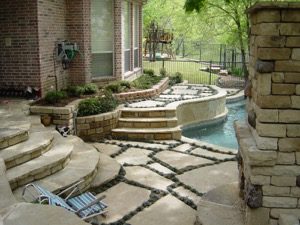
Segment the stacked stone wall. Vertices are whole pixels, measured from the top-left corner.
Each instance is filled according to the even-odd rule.
[[[300,3],[264,3],[256,5],[249,10],[251,24],[249,80],[251,91],[248,99],[247,110],[249,115],[247,124],[237,124],[236,129],[240,147],[240,171],[242,196],[246,199],[246,218],[247,224],[272,224],[277,225],[281,214],[292,214],[300,219]]]

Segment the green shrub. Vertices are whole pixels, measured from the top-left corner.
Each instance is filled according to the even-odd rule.
[[[152,69],[145,69],[144,68],[143,73],[147,75],[154,76],[154,70]]]
[[[159,82],[162,78],[161,76],[155,76],[144,74],[137,79],[132,82],[132,85],[137,88],[140,89],[147,89],[151,88],[151,87]]]
[[[98,98],[88,98],[90,99],[86,99],[80,102],[78,106],[78,116],[85,116],[98,114],[100,111],[100,103]]]
[[[160,71],[160,75],[164,77],[167,75],[167,72],[165,68],[161,68]]]
[[[103,113],[112,111],[118,106],[118,102],[116,98],[109,92],[106,92],[104,96],[99,98],[100,106],[100,113]]]
[[[126,89],[130,89],[131,87],[131,83],[127,81],[123,80],[119,82],[121,87],[125,88]]]
[[[169,83],[171,86],[175,84],[177,84],[183,82],[183,76],[180,72],[176,72],[174,75],[169,77],[170,80]]]
[[[118,81],[113,83],[112,83],[106,86],[105,85],[105,90],[108,91],[112,93],[118,93],[123,92],[123,91],[131,88],[131,83],[127,81]]]
[[[97,85],[95,84],[89,83],[91,84],[87,84],[83,86],[83,91],[84,89],[83,93],[84,95],[88,95],[97,93],[98,89]]]
[[[113,96],[110,92],[106,92],[104,96],[102,97],[92,98],[86,99],[80,102],[78,106],[78,116],[86,116],[99,114],[112,111],[118,106],[118,102]]]
[[[106,86],[105,85],[105,90],[113,93],[120,93],[122,89],[121,85],[119,84],[121,83],[115,82],[117,83],[112,83]]]
[[[66,92],[62,91],[50,91],[46,94],[45,99],[45,101],[50,104],[52,104],[57,103],[66,98],[67,98],[67,96]]]
[[[67,88],[67,92],[68,96],[73,97],[80,97],[84,92],[84,88],[80,86],[71,86]]]

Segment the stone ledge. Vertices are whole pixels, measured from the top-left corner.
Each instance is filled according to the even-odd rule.
[[[261,150],[257,148],[256,143],[247,124],[246,123],[236,122],[235,124],[235,128],[239,145],[240,147],[240,152],[245,162],[246,162],[251,166],[273,166],[276,164],[277,160],[277,153],[278,152],[274,151]]]
[[[168,87],[169,79],[167,76],[166,78],[162,79],[159,83],[155,85],[150,89],[138,91],[122,93],[116,94],[114,95],[118,100],[123,101],[133,100],[136,99],[153,97],[160,94],[161,93]]]

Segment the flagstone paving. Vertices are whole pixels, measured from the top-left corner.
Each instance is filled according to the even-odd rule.
[[[151,163],[153,164],[149,164],[148,166],[153,169],[166,175],[170,174],[174,174],[176,173],[166,167],[161,165],[162,164],[156,163]]]
[[[103,143],[93,143],[93,146],[100,152],[110,156],[117,153],[121,150],[121,147],[116,145],[107,144]]]
[[[99,151],[104,152],[100,149],[108,149],[110,161],[122,164],[119,174],[114,179],[109,182],[98,182],[93,188],[99,196],[104,195],[108,197],[103,201],[109,205],[109,212],[106,218],[98,217],[102,225],[112,225],[116,224],[125,225],[193,225],[196,219],[196,212],[197,206],[201,200],[203,195],[218,186],[223,185],[237,181],[238,177],[237,172],[237,167],[234,154],[227,149],[207,146],[200,142],[191,143],[186,141],[155,141],[143,142],[110,140],[106,140],[102,143],[93,144]],[[106,169],[101,176],[105,177],[110,172]],[[111,148],[115,150],[110,152]]]
[[[105,203],[109,205],[109,211],[106,217],[100,219],[102,223],[109,223],[117,221],[123,218],[123,216],[129,213],[134,210],[138,207],[142,205],[143,203],[149,199],[151,191],[149,190],[124,183],[120,183],[106,191],[100,194],[97,197],[104,195],[107,197],[104,199]]]
[[[162,190],[167,190],[167,187],[173,183],[172,181],[159,175],[156,173],[148,169],[138,166],[134,166],[132,167],[127,167],[125,168],[126,174],[125,178],[126,178],[131,181],[135,181],[143,185],[154,188]]]
[[[156,158],[160,160],[166,164],[170,165],[170,166],[179,170],[184,168],[192,166],[205,165],[214,163],[213,161],[203,158],[181,153],[170,151],[164,151],[156,154],[155,157]]]
[[[191,153],[201,156],[207,157],[209,158],[213,158],[218,160],[222,160],[231,159],[235,158],[235,155],[230,155],[216,152],[210,151],[208,151],[202,148],[197,148],[193,150],[192,149]]]
[[[227,183],[231,183],[237,181],[238,177],[237,163],[235,162],[225,162],[220,164],[208,166],[196,169],[177,176],[178,179],[183,183],[194,188],[199,192],[201,193],[205,193],[212,189],[216,188],[216,187]]]
[[[171,195],[167,195],[148,208],[147,208],[137,215],[128,221],[129,224],[134,225],[189,225],[193,225],[195,220],[195,210],[186,205],[181,201]]]
[[[122,165],[126,163],[126,164],[137,165],[146,164],[151,161],[151,158],[148,157],[149,154],[153,152],[148,150],[137,148],[128,148],[127,151],[117,156],[115,159]]]

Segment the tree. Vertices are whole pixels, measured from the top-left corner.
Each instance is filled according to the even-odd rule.
[[[184,7],[185,11],[189,13],[195,11],[200,14],[203,11],[214,10],[220,16],[227,19],[227,28],[230,28],[237,38],[241,52],[242,56],[243,71],[244,71],[246,78],[248,75],[248,71],[246,65],[246,46],[249,46],[249,30],[250,30],[248,14],[245,12],[248,8],[257,2],[257,0],[186,0]],[[231,28],[230,25],[234,25]]]

